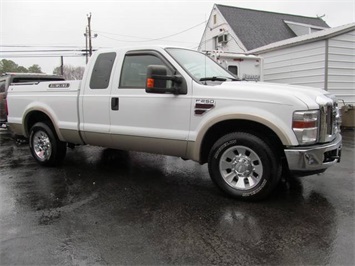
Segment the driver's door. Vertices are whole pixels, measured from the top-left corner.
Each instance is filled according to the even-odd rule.
[[[189,92],[185,95],[146,93],[145,88],[147,69],[148,65],[164,65],[173,71],[171,65],[164,59],[162,55],[154,51],[138,51],[140,52],[129,53],[125,55],[118,88],[112,88],[111,95],[112,106],[110,111],[111,123],[110,130],[112,138],[112,142],[115,147],[121,149],[143,151],[178,156],[185,156],[189,129],[190,117],[191,96]]]

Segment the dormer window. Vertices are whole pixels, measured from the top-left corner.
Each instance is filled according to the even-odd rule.
[[[298,36],[304,35],[316,32],[322,30],[327,28],[312,25],[289,21],[284,21],[293,32]]]

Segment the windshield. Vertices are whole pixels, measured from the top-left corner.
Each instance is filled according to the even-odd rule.
[[[213,81],[225,81],[228,79],[234,80],[237,78],[231,74],[231,73],[224,69],[209,57],[201,53],[195,51],[175,48],[166,49],[171,56],[190,74],[194,80],[199,81],[204,81],[208,80]]]

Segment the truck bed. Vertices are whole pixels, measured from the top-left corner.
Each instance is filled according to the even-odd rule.
[[[59,139],[68,141],[72,140],[74,144],[80,140],[79,129],[78,98],[79,90],[81,81],[57,81],[53,82],[44,82],[14,85],[10,86],[8,92],[12,96],[8,98],[8,104],[9,108],[8,113],[8,120],[12,125],[12,129],[15,134],[22,135],[28,137],[28,133],[23,126],[26,124],[23,120],[31,110],[43,110],[46,114],[53,122],[57,126],[56,131]],[[22,112],[26,109],[26,114]]]

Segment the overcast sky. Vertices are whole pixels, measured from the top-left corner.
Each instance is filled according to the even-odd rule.
[[[57,57],[40,57],[23,58],[13,57],[16,53],[3,51],[46,49],[85,49],[85,39],[84,34],[87,23],[87,14],[92,13],[92,32],[98,34],[97,38],[92,39],[93,48],[153,44],[166,44],[196,49],[202,36],[205,25],[202,23],[208,19],[214,3],[246,8],[313,17],[326,15],[323,18],[330,27],[334,27],[355,22],[355,0],[263,0],[256,1],[250,0],[229,1],[169,0],[160,1],[152,0],[110,0],[95,1],[85,0],[63,0],[59,1],[45,0],[40,1],[28,0],[0,0],[0,59],[9,59],[20,65],[27,67],[34,64],[39,64],[44,72],[51,73],[55,67],[60,65],[60,51]],[[85,57],[64,57],[64,63],[76,66],[85,65]],[[29,52],[23,53],[28,56]]]

